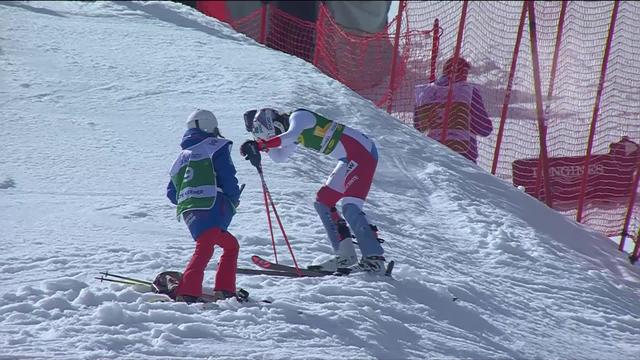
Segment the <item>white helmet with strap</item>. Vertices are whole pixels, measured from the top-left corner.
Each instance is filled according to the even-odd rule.
[[[197,109],[188,117],[187,124],[187,128],[198,128],[208,133],[212,133],[213,134],[218,133],[218,124],[217,119],[214,114],[210,111],[202,109]]]

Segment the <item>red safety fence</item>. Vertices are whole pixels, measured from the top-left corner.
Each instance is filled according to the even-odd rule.
[[[478,165],[517,186],[566,215],[620,242],[620,249],[625,248],[625,240],[631,238],[637,244],[629,248],[638,255],[639,204],[634,200],[638,189],[640,126],[640,44],[635,40],[640,32],[640,4],[633,2],[467,2],[466,16],[462,16],[465,2],[407,2],[407,21],[417,27],[428,28],[436,16],[443,30],[439,47],[439,64],[454,54],[460,22],[465,22],[461,43],[461,54],[473,64],[469,80],[478,86],[494,124],[494,131],[489,137],[478,137]]]
[[[432,83],[441,73],[444,62],[457,54],[470,61],[469,81],[482,96],[493,130],[487,137],[477,136],[478,165],[566,215],[610,237],[619,237],[620,249],[629,248],[624,241],[630,239],[636,244],[630,248],[639,256],[640,206],[636,200],[640,171],[640,44],[640,1],[574,1],[552,2],[492,1],[456,1],[436,2],[400,1],[399,11],[384,30],[375,34],[363,34],[345,30],[334,21],[329,11],[321,4],[317,22],[302,21],[269,5],[243,18],[228,22],[237,30],[268,46],[303,58],[409,126],[413,126],[417,87]],[[446,123],[461,111],[452,85],[441,90],[447,92],[446,101],[437,113],[444,115],[444,138],[448,129],[456,129]]]

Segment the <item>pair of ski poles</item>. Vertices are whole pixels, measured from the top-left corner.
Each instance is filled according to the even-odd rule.
[[[96,280],[111,282],[128,285],[137,285],[148,286],[152,289],[156,287],[152,282],[133,278],[114,274],[108,272],[100,272],[101,276],[99,277],[95,277]]]
[[[267,217],[274,255],[275,263],[278,263],[274,234],[269,205],[270,204],[284,238],[286,244],[291,255],[295,268],[299,275],[302,275],[289,241],[277,211],[269,190],[265,181],[260,158],[258,152],[258,157],[257,162],[251,162],[256,168],[261,180],[262,185],[264,202],[267,215]]]

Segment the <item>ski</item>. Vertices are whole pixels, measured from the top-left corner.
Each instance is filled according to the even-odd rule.
[[[329,275],[333,274],[326,274],[310,273],[299,275],[295,270],[291,271],[260,269],[237,268],[237,273],[247,275],[265,275],[285,277],[320,277]]]
[[[162,292],[153,282],[134,278],[115,274],[107,272],[100,272],[101,276],[94,279],[110,282],[126,285],[139,286],[144,286],[148,289],[144,292],[153,293],[155,294],[148,296],[148,302],[173,302],[174,300],[165,293]],[[249,297],[249,292],[244,289],[240,288],[236,291],[234,298],[241,303],[252,301]],[[214,298],[212,294],[204,293],[200,296],[203,301],[199,303],[213,303],[219,300],[219,299]],[[269,303],[272,301],[266,300],[259,300],[258,302]]]
[[[385,271],[385,275],[391,277],[393,269],[395,265],[395,261],[393,260],[388,263]]]
[[[335,273],[330,271],[317,270],[301,269],[303,268],[297,269],[292,266],[274,263],[261,257],[257,255],[252,255],[251,259],[256,265],[264,269],[270,270],[292,272],[298,275],[298,269],[303,276],[323,276],[332,275]]]
[[[277,264],[253,254],[251,258],[256,265],[264,269],[274,271],[280,271],[289,273],[293,273],[292,277],[299,276],[295,267],[281,264]],[[339,268],[336,272],[321,270],[300,269],[304,277],[305,276],[326,276],[330,275],[341,276],[348,275],[352,273],[359,272],[349,268]],[[391,276],[396,261],[389,261],[385,270],[385,276]]]

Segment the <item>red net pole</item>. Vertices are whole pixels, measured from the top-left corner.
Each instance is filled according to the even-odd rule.
[[[535,18],[535,8],[534,1],[527,1],[529,21],[529,26],[531,46],[532,60],[536,101],[536,110],[539,130],[540,144],[540,157],[542,162],[542,166],[546,203],[549,207],[553,207],[551,190],[549,184],[549,171],[547,154],[546,133],[547,135],[546,121],[544,117],[544,110],[542,98],[540,71],[538,52],[537,37]]]
[[[458,61],[460,53],[461,44],[463,36],[467,10],[468,4],[468,0],[464,0],[463,2],[455,48],[452,72],[454,75],[453,79],[449,78],[447,101],[445,105],[445,110],[443,116],[443,130],[441,136],[440,142],[444,144],[446,140],[449,117],[451,111],[453,99],[453,86],[458,67]]]
[[[596,95],[589,135],[582,177],[580,194],[578,204],[576,219],[577,222],[581,222],[584,205],[585,195],[589,176],[588,171],[588,167],[591,159],[591,155],[600,106],[604,86],[610,51],[618,11],[619,3],[618,1],[614,1],[611,17],[609,30],[606,42],[601,69],[600,77]]]
[[[514,48],[510,70],[502,109],[499,127],[494,154],[491,172],[494,176],[496,172],[501,144],[504,133],[504,129],[510,101],[517,61],[519,55],[519,51],[523,34],[524,26],[527,10],[526,2],[523,2],[517,36]]]
[[[634,249],[630,257],[629,257],[632,264],[633,264],[639,259],[640,255],[640,227],[637,232],[635,241],[636,243]]]
[[[430,67],[430,72],[429,81],[433,83],[436,79],[436,67],[437,57],[439,50],[440,31],[439,24],[439,20],[436,18],[434,21],[432,32],[433,35],[431,56]]]
[[[638,189],[638,185],[640,178],[640,160],[638,160],[635,173],[629,201],[628,208],[626,213],[621,235],[619,246],[619,250],[623,252],[626,238],[628,234],[628,228],[630,223],[631,217],[635,203],[636,195]],[[636,238],[636,248],[639,241]]]
[[[548,119],[549,115],[549,104],[552,98],[555,82],[560,45],[561,45],[563,31],[567,5],[567,1],[562,1],[561,6],[561,10],[556,33],[556,40],[553,59],[552,60],[552,66],[551,70],[549,86],[547,94],[547,105],[545,108],[545,119]],[[542,165],[541,161],[538,161],[538,167],[535,188],[535,194],[538,195],[539,191],[542,174],[541,169]]]
[[[398,11],[396,19],[396,26],[394,39],[394,43],[395,41],[392,57],[392,62],[390,72],[390,77],[388,93],[389,95],[387,101],[387,113],[391,113],[393,101],[393,94],[395,87],[396,82],[401,79],[396,79],[396,68],[398,60],[400,38],[400,34],[402,21],[402,13],[404,12],[406,5],[406,0],[401,0],[399,4]]]
[[[267,21],[267,9],[268,5],[264,4],[261,8],[261,23],[260,30],[259,41],[262,45],[266,43]]]
[[[315,25],[316,29],[315,30],[315,42],[313,58],[312,63],[314,66],[318,67],[318,63],[321,52],[319,48],[326,42],[324,37],[326,36],[324,29],[325,16],[324,3],[321,3],[320,8],[318,12],[318,18]]]
[[[555,82],[558,61],[559,51],[562,40],[563,31],[567,5],[567,1],[562,1],[560,15],[558,22],[558,25],[556,33],[556,40],[553,59],[552,64],[549,86],[547,96],[547,100],[549,101],[552,99]],[[547,103],[547,114],[548,110],[549,103]]]

